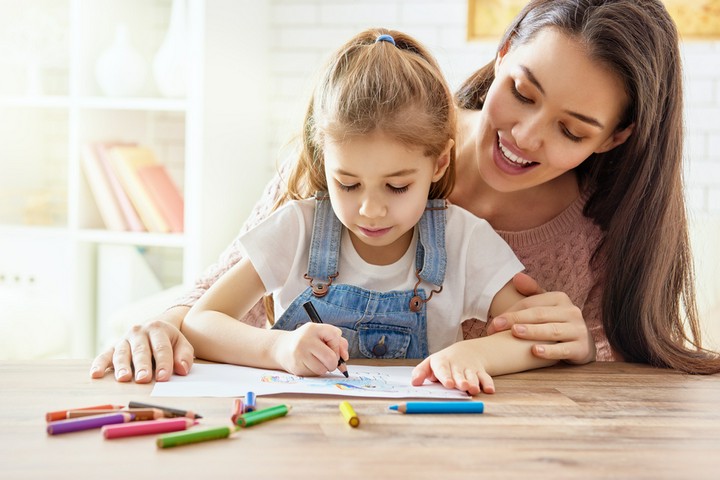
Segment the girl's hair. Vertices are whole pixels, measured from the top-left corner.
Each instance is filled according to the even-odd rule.
[[[526,5],[507,30],[500,44],[500,50],[529,42],[543,28],[551,27],[579,41],[593,59],[615,72],[624,84],[630,102],[617,130],[634,124],[633,132],[626,142],[608,152],[592,155],[576,169],[581,184],[592,192],[584,212],[602,228],[606,235],[594,255],[594,262],[605,269],[602,314],[604,329],[612,347],[628,361],[643,362],[693,373],[715,373],[720,371],[720,356],[701,347],[701,334],[694,294],[694,281],[682,182],[683,118],[681,61],[675,25],[660,0],[533,0]],[[460,108],[480,109],[494,76],[491,62],[471,76],[461,87],[456,97]]]
[[[324,143],[327,138],[341,143],[344,139],[379,131],[413,148],[421,147],[427,156],[438,157],[447,147],[448,141],[455,138],[456,121],[454,99],[436,61],[423,45],[402,32],[380,28],[373,28],[361,32],[335,52],[324,71],[311,98],[304,121],[301,152],[288,178],[287,190],[277,203],[276,207],[289,200],[307,198],[327,188],[324,165]],[[454,187],[455,147],[450,151],[450,164],[442,178],[430,186],[429,199],[446,198]],[[387,40],[377,41],[380,35],[390,35],[395,44]]]

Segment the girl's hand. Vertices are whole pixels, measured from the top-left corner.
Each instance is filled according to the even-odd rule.
[[[285,371],[300,376],[319,376],[337,369],[339,358],[349,359],[348,342],[342,335],[341,328],[328,324],[319,324],[308,322],[295,330],[287,332],[281,332],[274,345],[272,355]]]
[[[441,383],[444,387],[464,391],[471,395],[478,395],[481,391],[488,394],[495,393],[494,381],[486,371],[484,358],[476,345],[473,341],[460,341],[428,357],[415,367],[412,373],[411,382],[413,386],[421,386],[426,379],[435,382]]]
[[[149,383],[153,378],[153,360],[156,381],[165,381],[169,380],[173,372],[180,375],[186,375],[192,366],[194,357],[194,348],[174,324],[177,319],[170,316],[178,313],[169,311],[160,315],[154,320],[142,325],[135,325],[113,346],[109,348],[95,358],[92,364],[90,373],[92,378],[103,378],[108,368],[114,368],[116,381],[125,382],[134,380],[138,383]],[[183,317],[178,317],[181,323]]]
[[[589,363],[595,359],[595,345],[583,317],[582,312],[564,292],[545,292],[528,274],[518,273],[513,279],[513,283],[518,292],[529,297],[518,302],[505,313],[494,318],[487,328],[487,335],[510,329],[514,337],[539,342],[555,342],[550,345],[533,345],[531,352],[537,357],[546,359],[561,360],[575,364]]]

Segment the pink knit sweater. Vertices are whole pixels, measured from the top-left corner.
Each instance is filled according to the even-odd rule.
[[[588,196],[581,196],[563,212],[547,223],[534,229],[517,232],[498,231],[504,240],[509,244],[526,268],[526,272],[536,280],[546,291],[561,291],[566,293],[576,306],[580,308],[597,347],[597,361],[607,361],[618,359],[610,347],[601,322],[601,305],[602,287],[598,281],[599,273],[590,268],[590,259],[602,235],[601,230],[588,218],[581,214]],[[237,237],[220,256],[218,262],[210,266],[197,281],[195,287],[186,295],[178,300],[175,305],[191,306],[223,274],[241,259],[241,251]],[[270,214],[274,203],[282,191],[283,185],[280,175],[276,175],[266,188],[261,198],[253,209],[249,218],[240,230],[239,235],[256,225]],[[266,325],[265,311],[261,301],[242,319],[246,323],[261,327]],[[484,322],[470,319],[463,323],[464,338],[475,338],[481,335],[485,326]]]

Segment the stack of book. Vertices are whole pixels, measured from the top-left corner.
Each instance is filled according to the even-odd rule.
[[[117,231],[123,231],[163,233],[183,233],[184,201],[180,191],[165,167],[150,148],[136,144],[95,142],[86,144],[82,148],[82,168],[102,219],[107,229]]]

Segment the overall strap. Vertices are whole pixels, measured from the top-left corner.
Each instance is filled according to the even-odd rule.
[[[419,229],[419,239],[416,252],[416,266],[418,273],[418,277],[434,285],[441,287],[444,281],[447,263],[447,254],[445,244],[445,233],[447,202],[443,199],[428,200],[427,205],[418,225]]]
[[[327,289],[338,272],[338,264],[342,225],[334,213],[329,196],[326,192],[319,192],[315,194],[316,203],[309,256],[308,271],[306,276],[310,281],[315,295],[321,296],[327,293]]]

